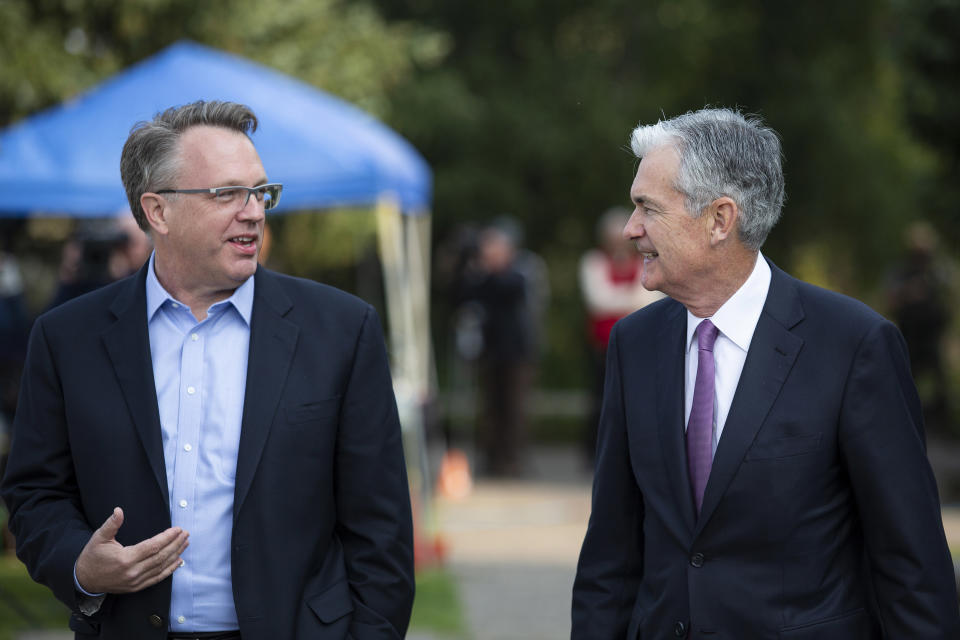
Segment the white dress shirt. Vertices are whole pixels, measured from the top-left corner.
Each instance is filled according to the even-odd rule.
[[[749,277],[739,289],[709,318],[719,331],[714,347],[715,369],[715,389],[712,452],[715,453],[729,412],[755,329],[767,296],[771,279],[771,270],[763,256],[758,252],[756,263]],[[705,318],[699,318],[687,310],[687,335],[685,357],[685,402],[684,425],[689,421],[698,366],[696,332],[699,325]]]

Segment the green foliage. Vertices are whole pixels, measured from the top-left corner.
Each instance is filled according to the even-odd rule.
[[[302,277],[314,277],[327,270],[351,268],[361,255],[373,248],[376,238],[376,221],[372,210],[350,210],[338,209],[324,212],[321,216],[316,212],[303,212],[270,219],[270,225],[278,251],[277,267],[286,273]]]
[[[49,589],[34,582],[29,576],[23,564],[12,554],[0,554],[0,640],[13,640],[18,632],[40,628],[47,629],[56,629],[66,632],[70,613],[67,607],[55,599]]]
[[[138,0],[120,3],[107,0],[1,0],[0,9],[0,103],[0,123],[4,123],[71,96],[124,67],[143,58],[180,39],[190,39],[253,59],[327,90],[382,116],[390,112],[385,91],[408,80],[415,65],[429,67],[442,59],[448,46],[444,36],[410,23],[387,24],[368,3],[337,0],[223,0]]]

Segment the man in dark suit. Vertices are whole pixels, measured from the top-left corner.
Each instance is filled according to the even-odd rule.
[[[70,302],[39,318],[32,332],[9,464],[2,486],[19,555],[31,573],[74,611],[70,622],[78,637],[113,639],[214,638],[220,639],[401,638],[405,634],[413,599],[411,514],[396,406],[378,317],[368,304],[330,287],[277,274],[256,265],[266,211],[277,204],[282,186],[269,183],[249,134],[256,129],[257,119],[247,107],[233,103],[199,102],[169,110],[134,128],[123,150],[121,173],[136,220],[153,238],[156,253],[136,275]]]
[[[643,285],[670,295],[617,323],[610,342],[591,515],[573,591],[573,639],[661,638],[836,640],[960,638],[957,594],[934,481],[926,456],[919,401],[911,379],[904,342],[894,326],[859,302],[793,279],[764,258],[758,250],[780,214],[784,193],[779,140],[761,121],[727,110],[704,110],[634,130],[631,148],[641,160],[630,194],[636,207],[624,231],[643,255]]]

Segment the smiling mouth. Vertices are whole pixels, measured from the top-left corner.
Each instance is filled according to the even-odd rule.
[[[241,247],[248,248],[252,247],[256,241],[256,236],[238,236],[229,239],[229,242],[240,245]]]
[[[651,260],[655,258],[659,255],[657,252],[649,251],[651,252],[645,252],[641,251],[640,253],[641,257],[645,260]]]

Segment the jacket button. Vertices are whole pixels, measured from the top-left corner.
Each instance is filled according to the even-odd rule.
[[[675,636],[680,637],[684,637],[687,629],[685,623],[681,621],[675,622],[674,631]]]
[[[151,626],[160,629],[163,625],[163,618],[157,614],[153,614],[149,616],[149,622]]]
[[[690,559],[690,563],[693,567],[698,568],[702,567],[705,559],[703,553],[694,553]]]

